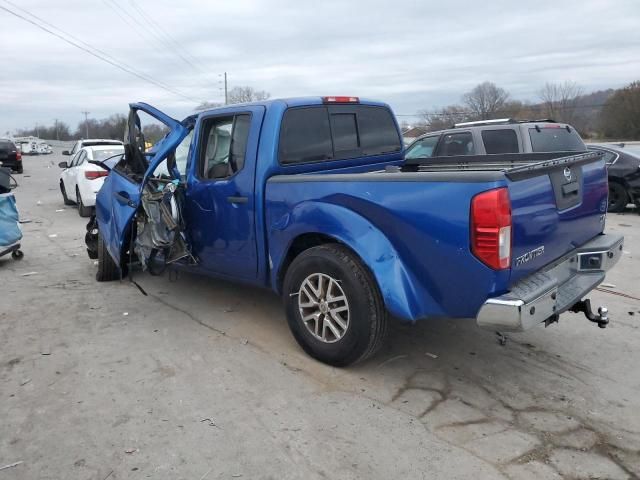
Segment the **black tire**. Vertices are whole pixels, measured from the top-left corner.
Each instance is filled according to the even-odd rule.
[[[17,249],[19,250],[14,250],[12,253],[12,258],[15,260],[22,260],[24,256],[24,254],[21,250]]]
[[[22,174],[24,173],[24,169],[22,165],[21,164],[18,168],[17,166],[17,170],[16,170],[18,174]]]
[[[78,209],[79,216],[85,218],[89,217],[92,215],[93,211],[92,207],[89,207],[85,206],[82,200],[81,195],[78,189],[76,189],[76,201]]]
[[[283,288],[283,297],[289,326],[296,340],[306,353],[320,361],[333,366],[344,367],[363,360],[374,354],[383,343],[387,328],[387,313],[375,279],[355,254],[348,249],[338,244],[327,244],[308,249],[295,258],[286,272]],[[316,337],[303,322],[298,303],[302,284],[306,279],[315,274],[323,274],[335,279],[344,293],[348,302],[348,319],[347,328],[339,339],[334,338],[332,343],[328,343]]]
[[[74,202],[70,200],[67,196],[65,188],[63,183],[61,180],[60,185],[60,187],[63,199],[64,205],[74,205]]]
[[[625,188],[622,184],[615,182],[609,182],[609,196],[608,211],[615,213],[623,212],[629,202],[629,197],[627,192]]]
[[[96,274],[96,280],[100,282],[117,280],[121,278],[121,272],[119,267],[114,261],[107,250],[102,239],[102,236],[98,232],[98,270]]]

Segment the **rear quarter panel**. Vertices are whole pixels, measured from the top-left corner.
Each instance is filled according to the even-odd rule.
[[[482,264],[470,253],[469,236],[469,214],[470,200],[475,194],[501,184],[410,181],[336,181],[337,175],[329,175],[327,180],[305,181],[299,177],[273,177],[266,185],[266,223],[269,259],[272,265],[271,282],[275,288],[277,275],[288,248],[297,236],[307,233],[323,233],[350,247],[362,260],[376,278],[387,308],[395,316],[407,322],[429,317],[473,317],[487,297],[505,293],[509,279],[509,271],[495,272]]]

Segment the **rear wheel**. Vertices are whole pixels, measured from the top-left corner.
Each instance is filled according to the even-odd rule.
[[[609,182],[609,196],[608,211],[616,213],[624,211],[629,200],[628,194],[625,188],[622,184],[615,182]]]
[[[283,298],[291,331],[300,346],[311,356],[325,363],[336,366],[346,366],[365,359],[375,353],[382,344],[386,333],[387,314],[375,280],[356,255],[342,245],[330,244],[308,249],[295,258],[286,273],[283,290]]]
[[[89,207],[85,206],[82,200],[81,195],[78,188],[77,190],[76,188],[76,201],[78,208],[78,212],[81,217],[90,217],[92,213],[92,207]]]
[[[24,170],[23,165],[19,165],[16,170],[18,174],[23,174],[24,172]]]
[[[98,270],[96,274],[96,280],[100,282],[116,280],[121,278],[121,272],[119,267],[114,261],[105,246],[102,237],[98,231]]]

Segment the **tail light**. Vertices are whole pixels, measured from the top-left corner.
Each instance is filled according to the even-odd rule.
[[[16,160],[18,161],[22,161],[22,155],[21,151],[17,150],[16,153]]]
[[[499,270],[509,268],[511,261],[511,240],[512,222],[510,201],[507,188],[499,188],[478,194],[472,199],[471,208],[471,246],[473,254],[480,260],[492,269]]]
[[[85,171],[84,174],[86,179],[91,180],[97,179],[99,178],[108,176],[108,172],[106,171]]]

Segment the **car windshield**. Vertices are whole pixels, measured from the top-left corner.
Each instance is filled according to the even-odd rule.
[[[585,151],[586,147],[578,134],[572,129],[563,127],[559,125],[555,125],[552,127],[530,128],[529,133],[533,152],[551,152],[574,151]]]
[[[120,146],[121,147],[115,147],[111,149],[102,149],[93,151],[93,159],[97,161],[101,161],[108,158],[112,157],[116,155],[124,154],[124,147]]]
[[[622,151],[637,158],[640,158],[640,145],[626,145],[620,150]]]

